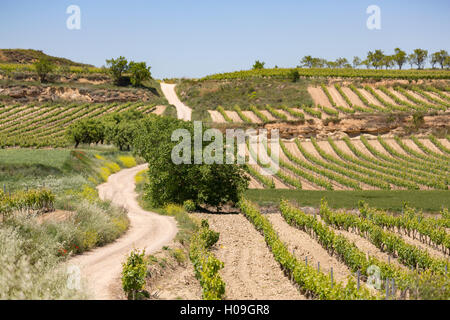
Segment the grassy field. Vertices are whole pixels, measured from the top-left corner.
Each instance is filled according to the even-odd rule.
[[[235,105],[239,105],[243,110],[247,110],[251,105],[264,106],[267,104],[278,105],[297,106],[302,104],[311,105],[313,102],[307,91],[307,85],[312,82],[308,80],[301,80],[295,83],[289,80],[271,79],[245,79],[247,80],[211,81],[202,81],[182,80],[176,87],[177,93],[181,100],[195,110],[215,110],[219,105],[227,109],[232,109]]]
[[[71,157],[71,149],[25,149],[0,149],[0,187],[11,191],[29,188],[38,188],[44,186],[51,188],[54,192],[59,193],[72,189],[80,189],[83,184],[87,183],[87,177],[93,172],[80,171],[78,167],[74,167],[73,155]],[[113,149],[105,147],[99,147],[97,148],[80,148],[76,150],[83,153],[93,160],[92,166],[100,167],[105,165],[106,161],[122,164],[118,160],[118,156],[128,156],[127,152],[119,152]],[[96,155],[105,160],[96,159]]]
[[[409,191],[405,190],[389,191],[319,191],[293,190],[247,190],[246,195],[249,200],[262,204],[278,204],[281,199],[294,200],[301,206],[306,206],[319,207],[321,199],[324,198],[328,201],[329,206],[333,208],[356,208],[359,200],[364,200],[371,206],[396,212],[401,212],[403,203],[406,201],[410,206],[421,209],[425,212],[439,212],[444,207],[450,207],[450,191]]]
[[[128,229],[128,220],[125,211],[99,199],[95,186],[106,180],[110,174],[118,171],[128,164],[134,164],[134,158],[110,148],[96,148],[94,149],[79,149],[75,152],[68,149],[48,149],[44,150],[28,149],[12,149],[0,150],[0,185],[5,187],[7,194],[28,189],[47,189],[55,195],[54,206],[57,212],[42,213],[50,220],[38,221],[41,213],[17,212],[6,215],[2,212],[2,223],[0,223],[0,240],[2,247],[0,258],[0,299],[75,299],[86,298],[87,294],[82,290],[69,290],[66,285],[68,275],[62,268],[69,254],[78,254],[113,241]],[[53,213],[62,214],[65,218],[61,221],[52,221]],[[11,269],[11,264],[16,267]]]

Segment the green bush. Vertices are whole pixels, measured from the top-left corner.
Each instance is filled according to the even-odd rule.
[[[128,62],[123,56],[118,57],[120,58],[106,60],[107,67],[109,68],[109,71],[113,78],[116,84],[119,84],[121,80],[122,74],[128,70],[129,69]]]
[[[300,75],[297,69],[292,69],[290,72],[289,70],[288,77],[291,81],[295,83],[296,82],[300,79]]]
[[[133,300],[138,299],[144,294],[143,290],[145,285],[145,281],[147,273],[147,268],[148,262],[145,256],[145,249],[142,253],[137,250],[133,250],[130,254],[125,263],[123,263],[122,276],[122,286],[125,293],[126,293],[129,300]]]
[[[142,82],[146,80],[150,80],[151,78],[150,67],[147,67],[145,62],[141,62],[137,63],[132,61],[129,65],[129,71],[131,75],[130,79],[133,86],[137,87],[141,86]]]
[[[209,248],[216,243],[219,237],[219,233],[210,230],[207,221],[203,219],[202,223],[202,227],[192,236],[191,240],[189,256],[193,264],[196,277],[200,282],[203,289],[203,299],[208,300],[220,300],[224,298],[225,292],[225,283],[222,279],[218,271],[223,268],[224,264],[213,255],[208,249]]]
[[[188,212],[192,212],[195,211],[196,207],[195,203],[193,203],[195,202],[191,200],[188,200],[184,201],[183,205],[184,209]]]
[[[41,83],[47,82],[48,78],[47,78],[49,73],[54,72],[52,71],[56,68],[48,58],[43,57],[38,60],[34,65],[34,66],[39,77]]]

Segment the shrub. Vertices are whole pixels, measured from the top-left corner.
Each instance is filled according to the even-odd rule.
[[[196,207],[195,203],[193,203],[195,202],[191,200],[188,200],[184,201],[183,205],[184,209],[188,212],[192,212],[195,211]]]
[[[81,194],[82,197],[90,202],[94,202],[98,200],[98,195],[97,190],[87,185],[84,185]]]
[[[131,74],[130,80],[133,86],[137,87],[141,86],[142,82],[146,80],[150,80],[151,78],[150,67],[147,67],[145,62],[141,62],[137,63],[132,61],[129,65],[129,71]]]
[[[300,79],[300,75],[297,69],[292,69],[288,74],[288,78],[293,82],[295,83],[296,82]]]
[[[136,162],[135,158],[131,156],[119,156],[118,159],[122,164],[124,167],[129,168],[133,167],[137,165]]]
[[[173,256],[179,265],[184,264],[184,263],[186,260],[186,256],[183,250],[179,248],[177,248],[172,251],[172,256]]]
[[[140,184],[146,181],[146,175],[148,170],[146,169],[145,169],[141,171],[136,174],[135,179],[136,184]]]
[[[106,182],[111,174],[111,171],[106,167],[102,167],[101,169],[100,167],[100,171],[99,174],[103,181]]]
[[[217,242],[219,234],[209,229],[207,221],[203,219],[202,226],[193,236],[191,240],[189,255],[193,265],[196,277],[200,282],[203,289],[203,299],[208,300],[222,300],[225,294],[225,284],[220,275],[219,270],[223,268],[224,264],[219,260],[207,249]]]
[[[128,61],[122,56],[118,57],[120,58],[106,60],[106,64],[109,69],[109,71],[113,78],[116,84],[120,84],[121,80],[122,74],[127,71],[129,67],[128,65]]]
[[[255,62],[253,66],[253,70],[259,70],[264,69],[265,62],[261,62],[259,60],[255,61]]]
[[[94,230],[89,230],[84,233],[83,247],[87,250],[91,249],[96,246],[96,245],[98,241],[98,233]]]
[[[116,173],[120,171],[121,170],[120,166],[116,163],[111,161],[106,161],[108,162],[105,162],[106,167],[113,173]]]
[[[184,212],[184,208],[178,205],[174,204],[170,204],[166,205],[164,209],[165,209],[166,213],[171,216],[175,216],[179,214]]]
[[[13,211],[21,211],[41,213],[51,211],[54,209],[55,196],[50,190],[44,189],[36,190],[19,191],[9,195],[4,194],[3,191],[0,191],[0,214],[4,215],[12,212]]]
[[[34,65],[35,68],[40,80],[41,83],[47,82],[47,78],[48,74],[52,72],[55,68],[55,67],[52,63],[48,58],[43,57],[38,60]]]
[[[122,276],[122,286],[125,293],[126,293],[129,300],[133,300],[138,299],[143,295],[143,291],[145,284],[145,280],[147,273],[147,268],[148,262],[145,256],[145,249],[142,253],[137,250],[133,250],[130,254],[125,263],[123,263]]]

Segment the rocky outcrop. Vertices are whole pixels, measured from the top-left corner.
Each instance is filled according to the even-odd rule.
[[[431,130],[437,130],[450,131],[450,112],[432,115],[424,116],[422,120],[414,120],[413,116],[409,115],[364,114],[353,115],[343,118],[338,123],[330,122],[327,124],[323,121],[318,119],[314,119],[314,123],[269,123],[263,126],[270,131],[272,129],[278,129],[282,138],[289,139],[296,137],[312,137],[325,138],[331,136],[338,138],[345,135],[352,136],[357,136],[363,134],[381,135],[390,134],[401,135],[413,133],[422,133],[431,132]]]
[[[0,88],[0,95],[8,97],[11,102],[16,103],[43,102],[48,102],[64,100],[68,101],[100,103],[119,102],[142,101],[149,101],[155,97],[155,93],[151,91],[142,89],[127,89],[113,90],[115,89],[84,88],[61,86],[35,86],[14,85],[6,87]]]

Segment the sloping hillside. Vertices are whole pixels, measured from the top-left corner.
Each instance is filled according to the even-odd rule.
[[[46,54],[39,50],[27,49],[0,49],[0,63],[9,63],[30,64],[35,62],[42,57],[45,57],[52,61],[54,64],[61,65],[71,66],[88,67],[94,67],[91,65],[74,62],[68,59],[57,57],[50,56]]]

